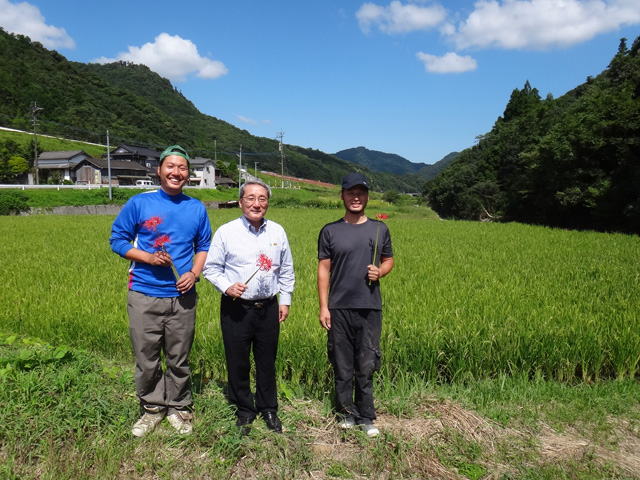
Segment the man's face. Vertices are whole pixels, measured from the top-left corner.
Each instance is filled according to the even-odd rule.
[[[243,196],[239,201],[243,214],[247,219],[250,222],[255,225],[259,225],[267,212],[268,206],[268,192],[262,185],[247,185],[244,191]]]
[[[364,211],[368,202],[368,189],[360,184],[355,186],[341,192],[341,197],[347,210],[352,213],[360,213]]]
[[[158,175],[159,175],[162,188],[165,192],[171,195],[176,195],[182,192],[183,187],[187,182],[189,178],[189,166],[186,159],[178,155],[171,155],[166,157],[158,168]]]

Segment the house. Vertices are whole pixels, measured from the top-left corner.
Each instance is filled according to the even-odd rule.
[[[87,158],[78,163],[75,168],[76,183],[80,185],[109,184],[108,178],[109,162],[107,159],[103,159]],[[119,160],[110,160],[111,176],[111,185],[134,185],[137,180],[151,180],[146,167],[136,162]]]
[[[111,160],[128,161],[136,162],[141,165],[155,172],[156,171],[161,153],[149,148],[124,144],[120,144],[119,146],[110,152]]]
[[[58,172],[60,176],[60,182],[65,181],[75,181],[74,169],[78,163],[91,156],[82,150],[75,150],[73,151],[52,151],[42,152],[38,157],[38,169],[40,173],[40,181],[45,180]]]
[[[192,171],[192,174],[190,175],[189,184],[198,186],[201,188],[208,188],[215,189],[216,185],[215,172],[216,174],[215,166],[212,159],[196,157],[191,159],[190,163]]]
[[[238,182],[232,179],[224,177],[220,177],[216,179],[216,184],[222,187],[233,188],[237,188],[238,186]]]

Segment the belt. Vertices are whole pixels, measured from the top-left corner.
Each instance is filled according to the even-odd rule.
[[[275,299],[275,296],[264,299],[260,299],[248,300],[237,297],[235,301],[249,308],[261,309],[262,308]]]

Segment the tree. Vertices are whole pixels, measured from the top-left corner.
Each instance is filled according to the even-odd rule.
[[[30,169],[28,162],[24,158],[17,156],[11,156],[7,163],[7,167],[5,171],[5,175],[13,182],[18,176],[28,172]]]
[[[224,162],[222,160],[218,159],[215,167],[217,172],[219,172],[222,177],[228,177],[228,173],[229,169],[228,165]]]
[[[388,202],[392,204],[394,204],[398,201],[399,197],[399,193],[395,190],[388,190],[383,193],[382,200]]]

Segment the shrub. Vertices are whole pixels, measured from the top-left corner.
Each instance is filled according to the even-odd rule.
[[[27,196],[21,190],[0,190],[0,215],[5,215],[16,214],[29,209],[27,202]]]

